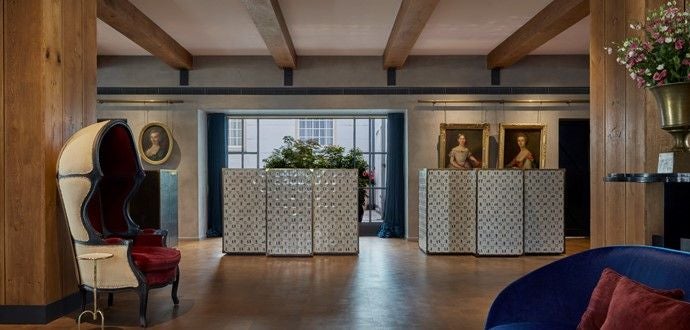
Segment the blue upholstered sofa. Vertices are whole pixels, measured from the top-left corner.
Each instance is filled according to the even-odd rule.
[[[609,267],[621,274],[654,288],[665,289],[681,288],[686,292],[684,301],[690,301],[690,253],[647,246],[617,246],[593,249],[564,258],[536,270],[513,282],[500,293],[491,306],[486,323],[486,329],[518,329],[522,330],[533,329],[575,329],[589,302],[590,295],[597,283],[604,268]]]

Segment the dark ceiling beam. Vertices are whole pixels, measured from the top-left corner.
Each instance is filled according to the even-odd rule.
[[[589,15],[589,0],[554,0],[531,19],[489,53],[487,57],[487,69],[504,68],[510,66],[584,18]]]
[[[429,18],[438,4],[439,0],[403,0],[398,12],[384,52],[384,69],[394,68],[396,69],[402,67]]]
[[[115,29],[153,55],[157,57],[172,67],[178,69],[192,69],[193,58],[190,53],[135,6],[127,0],[98,0],[98,6],[97,8],[98,18]]]
[[[279,5],[277,0],[242,0],[254,23],[262,37],[268,49],[277,65],[283,69],[288,68],[292,69],[296,68],[297,58],[292,41]]]

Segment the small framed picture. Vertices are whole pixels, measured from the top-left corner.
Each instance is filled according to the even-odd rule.
[[[499,125],[499,141],[498,168],[531,169],[544,168],[546,157],[546,126],[542,124],[502,124]]]
[[[479,124],[451,124],[441,123],[440,128],[438,151],[438,164],[439,168],[465,169],[482,168],[488,168],[489,146],[489,124],[485,123]]]
[[[173,138],[170,129],[165,124],[157,122],[153,122],[146,125],[141,131],[139,137],[139,150],[141,158],[146,162],[153,165],[159,165],[165,163],[171,156],[173,148]]]

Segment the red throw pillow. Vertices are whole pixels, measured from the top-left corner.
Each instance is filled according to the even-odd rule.
[[[641,329],[661,329],[690,330],[690,303],[651,292],[647,288],[624,277],[619,282],[614,291],[610,304],[606,320],[601,329],[624,329],[628,330]]]
[[[605,268],[596,286],[593,291],[587,308],[582,317],[577,329],[580,330],[598,330],[604,324],[612,297],[615,289],[620,280],[625,277],[609,268]],[[685,295],[682,289],[667,290],[658,290],[639,284],[647,290],[658,294],[676,299],[681,299]]]

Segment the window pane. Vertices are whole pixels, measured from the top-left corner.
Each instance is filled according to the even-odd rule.
[[[375,154],[374,157],[373,169],[375,181],[375,187],[384,187],[386,186],[385,182],[386,178],[386,154]]]
[[[374,151],[377,152],[384,152],[386,144],[386,119],[375,119],[374,122]]]
[[[299,140],[315,140],[322,145],[329,145],[333,144],[333,119],[299,119]]]
[[[238,152],[242,150],[242,127],[243,121],[242,119],[230,118],[228,121],[228,151],[233,152]]]
[[[356,136],[355,138],[356,142],[355,146],[362,151],[367,152],[369,151],[369,119],[355,119],[356,132]]]
[[[385,202],[385,189],[372,189],[371,207],[372,213],[371,221],[382,221],[383,205]]]
[[[353,134],[354,124],[352,119],[335,119],[333,122],[333,129],[334,137],[333,144],[345,147],[346,150],[353,148],[354,138]]]
[[[296,128],[298,124],[297,120],[293,119],[259,119],[259,131],[260,135],[259,140],[259,155],[260,167],[263,167],[264,163],[263,160],[269,156],[274,150],[282,146],[284,136],[294,136],[296,132]]]
[[[257,168],[257,155],[255,154],[245,154],[243,155],[244,161],[244,168]]]
[[[242,164],[241,160],[242,156],[241,154],[232,154],[228,155],[228,168],[242,168]]]
[[[244,119],[244,129],[245,133],[244,137],[245,147],[245,152],[257,152],[258,143],[257,138],[257,130],[258,128],[257,119]]]

